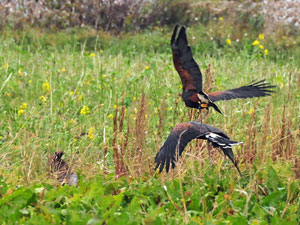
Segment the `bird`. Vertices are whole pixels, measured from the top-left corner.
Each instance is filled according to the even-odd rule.
[[[191,122],[186,122],[175,125],[168,137],[156,155],[155,160],[156,165],[155,168],[155,172],[159,167],[159,173],[161,173],[165,167],[167,173],[169,172],[170,166],[174,169],[175,167],[175,163],[179,158],[184,150],[187,144],[194,139],[201,139],[206,140],[210,143],[212,143],[212,146],[216,148],[220,148],[223,152],[232,162],[241,176],[241,173],[236,161],[235,162],[234,155],[232,150],[232,146],[242,144],[242,142],[233,141],[221,130],[217,128],[211,126],[197,121],[189,121]]]
[[[64,154],[63,150],[58,152],[55,152],[55,153],[49,156],[48,163],[49,168],[50,166],[51,173],[55,173],[54,174],[59,182],[60,182],[62,186],[66,183],[67,183],[72,186],[75,185],[77,185],[78,181],[78,177],[77,177],[76,173],[74,173],[66,161],[62,159],[62,157]]]
[[[227,100],[241,98],[248,98],[268,96],[275,91],[271,90],[276,87],[265,81],[265,79],[258,81],[253,81],[248,84],[241,87],[223,91],[219,91],[210,93],[205,93],[202,88],[202,74],[198,65],[194,59],[192,53],[191,48],[188,44],[187,36],[185,27],[177,24],[172,35],[171,40],[171,44],[173,59],[174,66],[178,73],[181,79],[182,85],[182,98],[188,108],[189,107],[199,109],[200,113],[202,109],[206,109],[208,114],[209,107],[213,107],[217,112],[222,113],[218,106],[214,102],[222,100]]]

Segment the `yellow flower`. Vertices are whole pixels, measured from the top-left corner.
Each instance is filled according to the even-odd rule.
[[[231,40],[227,38],[226,40],[226,44],[231,45],[232,44]]]
[[[31,84],[32,82],[32,80],[29,80],[28,83]]]
[[[260,50],[261,49],[264,49],[264,46],[263,45],[259,45]]]
[[[41,100],[45,103],[47,100],[48,99],[44,96],[41,96],[39,97],[40,99]]]
[[[145,114],[145,119],[149,118],[148,117],[148,114]]]
[[[151,68],[147,65],[146,67],[145,65],[145,69],[148,70]]]
[[[252,109],[250,109],[248,113],[249,114],[251,115],[254,114],[254,110]]]
[[[103,52],[103,50],[101,48],[99,52],[102,54]]]
[[[73,93],[75,92],[71,91],[70,90],[69,95],[73,96],[75,94]]]
[[[159,134],[158,133],[157,130],[154,130],[153,133],[155,135]]]
[[[136,101],[136,97],[135,96],[131,99],[134,101]]]
[[[4,69],[8,68],[8,63],[6,61],[3,66],[3,70]]]
[[[24,114],[24,110],[23,109],[19,109],[21,110],[18,110],[17,114],[18,112],[18,116],[22,116],[20,115]]]
[[[254,40],[256,41],[253,41],[252,45],[254,46],[259,45],[259,41],[258,40]]]
[[[48,81],[46,81],[42,86],[43,90],[47,92],[48,91],[50,91],[50,85]]]
[[[108,117],[109,118],[113,118],[113,114],[109,114]]]
[[[80,113],[81,115],[85,115],[90,114],[90,110],[88,106],[84,105],[81,110]]]
[[[169,106],[168,111],[172,111],[172,109],[174,108],[170,107]]]
[[[21,69],[18,70],[18,75],[21,76],[23,75],[21,74],[23,74]]]
[[[219,17],[219,21],[223,21],[225,19],[223,17]]]
[[[95,55],[96,54],[92,53],[88,56],[91,58],[95,56]]]
[[[90,139],[94,139],[94,134],[96,130],[95,127],[90,127],[92,128],[89,128],[88,136]]]
[[[20,109],[27,109],[27,102],[26,104],[25,102],[21,104],[19,108]]]
[[[264,34],[259,34],[259,36],[258,36],[260,40],[263,40],[264,38]]]
[[[268,55],[269,52],[268,49],[265,49],[264,52],[265,55]]]
[[[67,71],[66,70],[65,67],[62,67],[60,71],[61,72],[63,73]]]
[[[117,105],[114,105],[113,108],[116,109],[117,107]]]

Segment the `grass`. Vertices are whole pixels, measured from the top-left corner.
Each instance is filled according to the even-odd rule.
[[[299,206],[300,168],[299,153],[299,97],[300,85],[298,49],[276,51],[276,45],[267,40],[260,41],[270,50],[267,56],[256,46],[252,46],[253,39],[221,45],[204,37],[205,30],[190,29],[189,38],[195,58],[204,74],[210,64],[210,73],[206,72],[206,86],[214,90],[231,89],[248,83],[253,80],[265,79],[278,87],[272,97],[222,102],[217,102],[226,117],[211,111],[205,122],[223,130],[234,140],[243,141],[245,145],[233,148],[243,176],[239,177],[231,163],[215,150],[212,151],[213,165],[209,165],[206,142],[194,141],[186,149],[175,170],[168,174],[154,174],[154,157],[173,126],[180,122],[193,120],[195,112],[187,109],[178,95],[181,91],[181,82],[173,66],[169,41],[171,32],[167,30],[147,32],[133,36],[127,35],[117,38],[104,33],[62,32],[54,34],[40,33],[34,30],[17,33],[7,31],[0,37],[0,91],[1,123],[0,137],[0,178],[0,216],[2,224],[19,223],[33,224],[38,222],[58,224],[116,224],[120,223],[139,224],[176,224],[180,223],[199,224],[299,224],[300,211]],[[65,153],[64,158],[79,175],[80,181],[78,187],[60,186],[51,178],[47,164],[49,154],[62,149]]]

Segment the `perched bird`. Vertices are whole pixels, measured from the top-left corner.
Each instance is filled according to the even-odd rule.
[[[221,110],[218,107],[214,102],[221,100],[227,100],[239,98],[250,98],[257,97],[268,96],[274,91],[272,90],[275,86],[268,83],[263,80],[256,82],[251,82],[250,84],[237,88],[229,90],[210,93],[205,93],[202,89],[202,75],[199,67],[193,58],[192,52],[190,47],[188,44],[185,28],[182,26],[178,34],[178,31],[180,26],[176,24],[171,40],[171,44],[173,57],[173,61],[175,68],[179,74],[180,78],[181,78],[183,91],[182,94],[182,98],[188,108],[189,107],[199,109],[201,112],[201,109],[207,109],[212,106],[216,111],[222,114]]]
[[[234,159],[234,155],[231,146],[241,144],[242,142],[233,141],[221,130],[212,126],[194,121],[189,122],[177,124],[173,129],[167,139],[164,143],[155,157],[155,161],[156,165],[155,170],[159,167],[159,172],[162,172],[164,166],[169,173],[170,163],[173,169],[175,167],[175,163],[181,155],[186,145],[194,139],[201,139],[208,140],[208,142],[212,143],[213,147],[217,148],[221,148],[225,156],[228,156],[238,171],[241,176],[241,173],[238,167],[237,163]]]
[[[78,177],[77,176],[72,170],[68,164],[62,158],[62,157],[64,154],[63,150],[59,152],[55,152],[54,154],[50,155],[48,162],[48,166],[50,167],[51,171],[51,173],[54,173],[58,181],[63,185],[66,183],[67,183],[70,185],[77,185],[78,181]]]

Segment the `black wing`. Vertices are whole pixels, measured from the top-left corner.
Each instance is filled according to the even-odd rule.
[[[268,96],[275,91],[271,90],[277,86],[272,85],[264,80],[262,80],[257,82],[253,82],[248,85],[243,86],[238,88],[225,91],[220,91],[211,93],[207,93],[210,100],[214,102],[222,100],[227,100],[241,98],[248,98],[259,97]]]
[[[195,90],[198,92],[202,91],[202,75],[200,69],[198,65],[193,58],[191,49],[188,45],[187,37],[186,34],[185,27],[181,27],[180,31],[176,40],[176,37],[179,26],[180,25],[176,25],[171,40],[171,44],[173,56],[173,62],[176,69],[181,79],[184,90]]]
[[[160,150],[157,154],[155,158],[156,165],[155,170],[159,167],[159,172],[163,172],[162,171],[165,165],[166,169],[166,172],[168,172],[170,167],[170,163],[172,164],[172,168],[176,167],[175,166],[175,161],[177,161],[179,157],[182,153],[187,144],[192,140],[202,135],[201,131],[194,126],[190,123],[182,123],[175,126],[165,142],[164,143]]]

